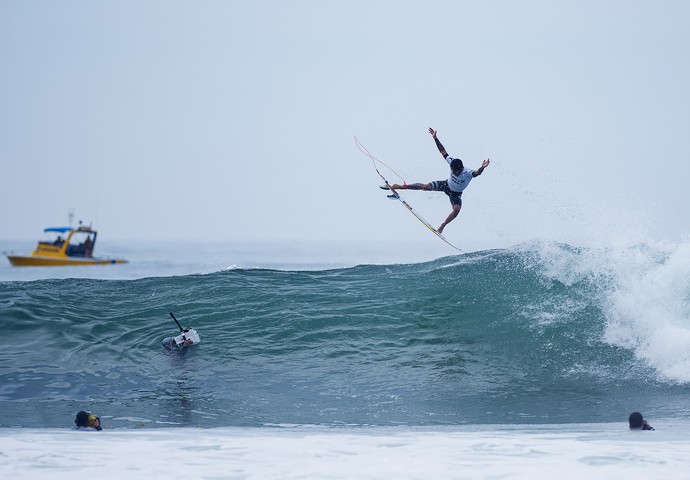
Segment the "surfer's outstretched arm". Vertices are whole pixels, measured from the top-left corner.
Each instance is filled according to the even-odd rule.
[[[433,137],[437,147],[444,158],[448,158],[448,154],[444,147],[440,142],[437,137],[437,131],[432,128],[429,128],[429,132],[432,136]]]
[[[488,159],[483,161],[482,166],[478,169],[474,171],[473,170],[472,176],[475,177],[476,177],[482,174],[485,168],[489,166],[490,162],[490,159]]]

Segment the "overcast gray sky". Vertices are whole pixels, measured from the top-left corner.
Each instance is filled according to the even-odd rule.
[[[450,154],[476,169],[489,156],[493,164],[465,191],[462,214],[444,233],[461,247],[493,248],[539,237],[575,243],[603,236],[621,240],[676,239],[690,232],[688,177],[690,104],[690,2],[680,1],[297,1],[7,1],[0,2],[0,176],[0,239],[35,239],[43,227],[66,223],[69,208],[109,239],[299,240],[304,239],[385,240],[399,238],[439,242],[396,202],[387,200],[369,160],[356,149],[353,136],[411,182],[447,178],[447,168],[426,129],[433,126]],[[405,197],[436,227],[451,210],[446,196],[438,193],[409,192]]]

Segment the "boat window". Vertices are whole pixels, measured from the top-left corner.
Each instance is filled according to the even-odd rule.
[[[39,241],[39,242],[44,244],[51,245],[59,247],[63,245],[65,241],[65,237],[66,235],[60,232],[54,232],[44,232]]]
[[[75,232],[70,239],[67,249],[67,254],[70,256],[83,256],[88,257],[92,256],[95,238],[95,234],[92,232]]]

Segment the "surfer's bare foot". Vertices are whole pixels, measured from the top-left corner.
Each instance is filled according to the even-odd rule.
[[[437,229],[438,233],[442,233],[444,228],[445,228],[445,224],[443,224]]]

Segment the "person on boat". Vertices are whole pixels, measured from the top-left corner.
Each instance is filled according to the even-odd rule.
[[[83,431],[94,431],[101,430],[100,423],[100,419],[98,419],[98,426],[96,427],[92,425],[90,420],[90,416],[88,412],[82,410],[78,412],[76,416],[74,421],[75,425],[74,430]]]
[[[485,169],[490,163],[490,159],[484,160],[480,168],[475,171],[465,167],[461,159],[449,156],[449,155],[437,137],[437,131],[429,127],[429,132],[433,137],[437,147],[450,166],[451,173],[447,180],[443,180],[433,181],[429,183],[416,183],[408,185],[394,184],[390,186],[395,190],[402,189],[436,191],[442,191],[448,195],[452,207],[452,211],[438,229],[438,233],[442,233],[445,227],[459,215],[462,205],[462,194],[464,190],[469,184],[472,179],[482,174]],[[395,192],[390,198],[399,198]],[[383,185],[381,189],[388,189],[388,185]]]
[[[630,430],[655,430],[647,421],[643,419],[643,415],[638,412],[632,412],[629,417],[629,426]]]
[[[90,235],[88,235],[84,243],[84,255],[87,257],[91,257],[93,252],[93,242]]]

